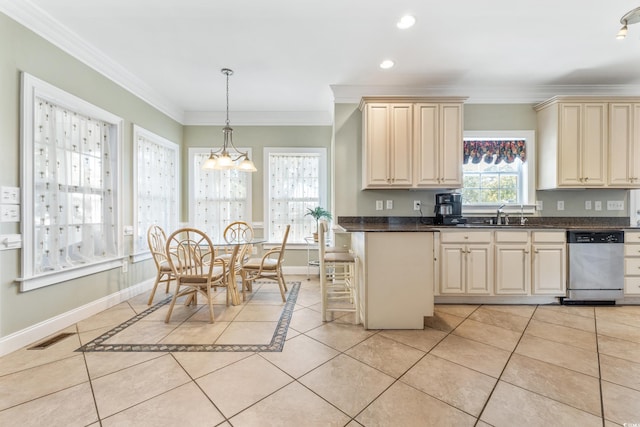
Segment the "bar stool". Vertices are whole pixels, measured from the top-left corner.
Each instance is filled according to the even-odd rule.
[[[322,300],[321,304],[322,320],[327,321],[328,313],[341,312],[353,312],[355,317],[355,324],[360,324],[360,312],[356,271],[357,257],[347,251],[326,252],[326,235],[328,231],[328,226],[326,221],[320,221],[318,229],[319,259],[321,294]]]

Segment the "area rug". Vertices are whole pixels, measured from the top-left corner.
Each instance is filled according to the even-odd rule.
[[[300,287],[300,281],[287,283],[289,289],[288,296],[278,320],[275,324],[275,329],[269,343],[249,344],[194,344],[148,343],[118,343],[118,335],[130,328],[170,303],[172,296],[170,296],[86,344],[75,350],[79,352],[278,352],[282,351]],[[277,299],[281,294],[277,293]]]

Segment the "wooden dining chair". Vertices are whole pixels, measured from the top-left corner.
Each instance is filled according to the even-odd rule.
[[[243,300],[247,291],[251,292],[253,282],[258,279],[264,279],[273,280],[278,283],[283,303],[286,302],[285,293],[288,289],[282,272],[282,268],[288,235],[290,230],[290,225],[286,226],[281,245],[273,248],[268,251],[260,258],[249,258],[242,266],[241,271]]]
[[[189,295],[188,301],[196,303],[198,293],[205,297],[208,305],[211,323],[214,323],[213,298],[213,291],[220,287],[227,287],[229,283],[229,268],[235,260],[238,249],[237,245],[229,262],[215,258],[215,249],[211,240],[204,232],[191,228],[182,228],[172,233],[168,238],[166,244],[166,250],[169,264],[176,278],[176,289],[164,322],[169,322],[174,306],[178,298]],[[230,294],[227,288],[226,304],[229,305]]]
[[[166,235],[163,229],[157,225],[153,225],[148,228],[147,235],[147,240],[156,268],[157,273],[152,291],[148,301],[148,305],[152,304],[157,288],[160,283],[166,283],[165,293],[169,292],[170,285],[171,281],[175,280],[175,276],[168,262],[166,251]]]

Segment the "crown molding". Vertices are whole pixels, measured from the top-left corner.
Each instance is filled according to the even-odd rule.
[[[231,113],[230,121],[232,126],[236,125],[245,126],[331,126],[333,123],[333,118],[330,112],[322,111],[290,112],[275,112],[269,111],[257,112],[235,111]],[[184,125],[190,125],[194,126],[203,125],[224,125],[226,118],[226,112],[209,112],[187,111],[184,115]]]
[[[143,81],[106,55],[82,39],[78,35],[33,4],[28,0],[0,0],[0,11],[86,65],[98,72],[168,116],[182,124],[184,113],[181,109],[151,88]]]
[[[331,86],[336,104],[347,103],[359,104],[362,98],[367,96],[432,97],[468,97],[466,104],[536,104],[556,96],[640,96],[640,85],[541,85],[528,87],[518,86],[491,86],[473,87],[451,86],[429,86],[421,87],[399,86],[332,85]]]

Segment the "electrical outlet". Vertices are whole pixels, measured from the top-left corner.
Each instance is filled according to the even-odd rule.
[[[624,201],[607,201],[607,210],[617,210],[619,211],[624,210]]]
[[[376,200],[376,210],[383,210],[383,201],[381,200]]]
[[[558,201],[557,202],[557,210],[559,211],[563,211],[565,209],[564,202],[565,201],[560,200]]]
[[[536,210],[538,211],[542,211],[543,209],[543,201],[539,200],[537,201],[536,202]]]
[[[413,203],[413,210],[415,211],[419,211],[421,207],[421,201],[419,200],[414,200]]]
[[[600,201],[595,201],[594,206],[595,210],[597,211],[601,211],[602,209],[602,202]]]
[[[585,210],[591,210],[592,208],[592,203],[589,199],[589,201],[585,201]]]
[[[386,200],[386,209],[388,210],[393,209],[393,200]]]

